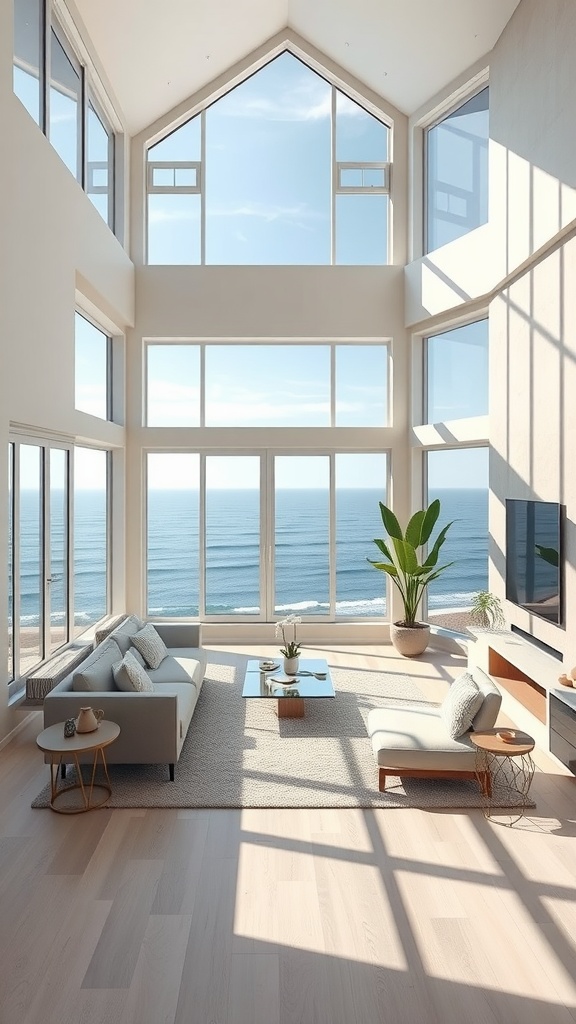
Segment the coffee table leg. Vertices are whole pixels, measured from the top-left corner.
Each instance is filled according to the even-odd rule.
[[[300,697],[283,697],[277,699],[277,714],[279,718],[300,718],[304,717],[304,699]]]

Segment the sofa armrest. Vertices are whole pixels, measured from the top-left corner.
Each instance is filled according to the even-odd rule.
[[[175,693],[166,693],[160,690],[151,693],[103,692],[93,692],[53,691],[44,701],[44,727],[77,717],[81,707],[88,706],[104,710],[104,718],[120,725],[120,736],[106,751],[106,760],[111,763],[177,763],[179,751],[178,699]]]
[[[200,625],[197,623],[164,623],[152,623],[160,636],[168,648],[200,648]]]

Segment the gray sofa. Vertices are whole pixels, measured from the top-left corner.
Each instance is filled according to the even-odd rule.
[[[117,688],[112,669],[133,646],[130,639],[144,624],[134,615],[123,622],[78,666],[47,695],[44,701],[44,727],[76,717],[81,707],[88,706],[104,710],[104,718],[116,722],[120,727],[120,737],[105,750],[108,763],[166,763],[169,767],[171,781],[200,693],[205,671],[205,658],[200,648],[198,625],[185,623],[153,624],[168,649],[168,654],[156,669],[146,668],[154,687],[153,692],[125,692]]]

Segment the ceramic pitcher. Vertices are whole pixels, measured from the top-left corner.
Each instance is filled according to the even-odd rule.
[[[100,722],[104,715],[104,711],[100,709],[95,711],[90,707],[81,708],[76,723],[76,729],[77,733],[85,733],[93,731],[97,729]]]

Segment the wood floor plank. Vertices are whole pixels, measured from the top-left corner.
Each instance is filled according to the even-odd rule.
[[[155,914],[149,918],[122,1017],[122,1024],[173,1024],[176,1012],[184,961],[189,937],[191,922],[191,916],[165,915]]]
[[[170,845],[163,860],[163,867],[151,913],[164,915],[171,914],[182,914],[191,915],[194,908],[208,829],[208,818],[199,816],[187,819],[179,818],[173,824]]]
[[[162,861],[132,860],[126,864],[124,875],[114,898],[101,936],[82,983],[82,988],[98,988],[109,989],[130,987],[133,975],[162,869]]]
[[[261,1022],[268,1024],[280,1024],[280,997],[279,958],[277,954],[232,954],[227,1024],[244,1024],[248,1021]]]

